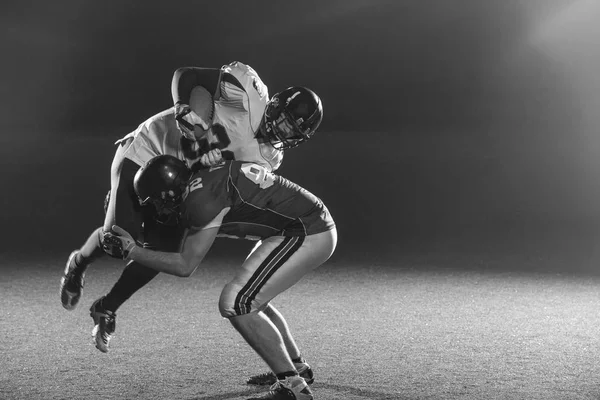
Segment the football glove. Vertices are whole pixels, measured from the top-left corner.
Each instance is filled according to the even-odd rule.
[[[132,249],[136,247],[136,243],[132,236],[128,232],[116,225],[112,225],[112,232],[104,232],[102,244],[103,250],[108,254],[116,258],[126,259]]]
[[[189,105],[181,103],[175,105],[174,111],[176,123],[178,128],[184,137],[191,140],[195,140],[194,129],[195,125],[199,125],[205,131],[209,129],[209,125],[199,116],[191,109]]]
[[[211,150],[207,153],[201,156],[200,160],[199,160],[202,165],[206,167],[210,167],[218,165],[224,162],[220,149],[215,149]]]

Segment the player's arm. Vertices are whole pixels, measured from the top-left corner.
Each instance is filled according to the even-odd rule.
[[[190,277],[198,267],[212,245],[217,234],[222,221],[224,217],[231,208],[227,207],[219,212],[209,223],[203,223],[203,227],[191,228],[187,231],[181,251],[177,253],[173,252],[164,252],[151,250],[139,246],[127,231],[113,224],[112,231],[115,233],[109,233],[108,239],[105,235],[105,242],[107,241],[118,247],[117,251],[121,253],[126,261],[135,261],[147,267],[157,271],[181,277]]]
[[[203,130],[208,130],[210,121],[203,119],[194,112],[190,106],[192,92],[195,87],[201,86],[207,90],[210,95],[214,97],[220,80],[221,73],[220,69],[192,67],[184,67],[176,70],[172,79],[171,88],[174,106],[174,111],[177,125],[182,134],[187,138],[191,140],[195,140],[194,130],[194,125],[200,125]]]
[[[211,227],[206,229],[195,229],[189,230],[183,244],[183,250],[179,253],[163,252],[155,251],[136,246],[131,249],[126,258],[127,261],[132,260],[157,271],[181,277],[187,277],[191,276],[201,263],[213,243],[218,231],[219,227]]]
[[[214,96],[217,87],[219,83],[221,73],[220,69],[211,68],[189,67],[183,67],[177,69],[174,73],[172,80],[171,87],[172,96],[174,105],[183,104],[189,105],[191,93],[194,87],[201,85],[203,86]]]

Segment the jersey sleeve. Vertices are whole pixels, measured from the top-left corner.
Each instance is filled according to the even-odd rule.
[[[176,70],[172,78],[171,89],[173,101],[174,104],[189,104],[191,93],[194,87],[199,86],[205,87],[214,98],[217,94],[222,71],[220,69],[212,68],[190,67],[183,67]]]
[[[158,155],[164,154],[182,158],[180,151],[180,135],[176,125],[173,113],[173,107],[159,113],[151,117],[138,126],[135,130],[116,142],[117,145],[132,139],[124,151],[123,156],[142,166],[152,158]]]
[[[268,99],[268,89],[261,79],[256,71],[250,66],[239,61],[235,61],[222,67],[223,71],[232,75],[238,80],[244,89],[251,97],[255,96],[262,99]]]
[[[268,88],[261,79],[255,70],[250,66],[238,61],[236,61],[222,67],[222,72],[230,77],[235,78],[234,82],[239,84],[240,92],[244,93],[246,99],[243,100],[244,107],[249,113],[250,123],[254,131],[257,129],[264,113],[265,108],[269,100],[269,95]],[[231,84],[233,93],[235,93],[234,86],[236,86]],[[226,91],[222,91],[223,96],[227,95]]]

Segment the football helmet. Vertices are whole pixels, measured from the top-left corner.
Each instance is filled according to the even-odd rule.
[[[321,99],[311,90],[304,87],[290,87],[280,92],[275,94],[267,104],[259,130],[259,137],[269,142],[278,149],[286,149],[295,147],[307,140],[315,133],[323,118],[323,109]]]
[[[183,200],[187,187],[188,182],[191,177],[192,173],[183,161],[173,156],[167,155],[160,155],[151,159],[141,168],[137,172],[134,178],[134,189],[142,206],[153,206],[155,210],[155,218],[157,222],[169,225],[177,224],[179,217],[179,207]]]

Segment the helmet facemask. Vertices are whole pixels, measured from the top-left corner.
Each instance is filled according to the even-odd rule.
[[[309,139],[314,134],[320,123],[322,118],[322,107],[318,98],[312,92],[307,96],[308,89],[303,88],[289,88],[284,91],[275,95],[267,105],[260,128],[260,132],[261,136],[271,143],[275,148],[284,150],[295,147]],[[300,97],[293,101],[296,96]]]
[[[146,217],[151,217],[159,223],[167,225],[174,225],[179,222],[180,206],[185,198],[187,191],[187,184],[192,175],[191,171],[182,160],[177,159],[176,157],[166,155],[162,155],[153,158],[143,167],[137,172],[134,178],[134,190],[138,197],[140,205],[151,214]]]
[[[179,223],[180,209],[181,203],[183,202],[183,198],[182,194],[186,189],[185,185],[177,194],[174,190],[162,191],[160,194],[160,199],[158,196],[152,197],[148,197],[143,200],[139,199],[141,207],[147,206],[152,207],[152,211],[154,218],[158,223],[166,225],[176,225]]]

